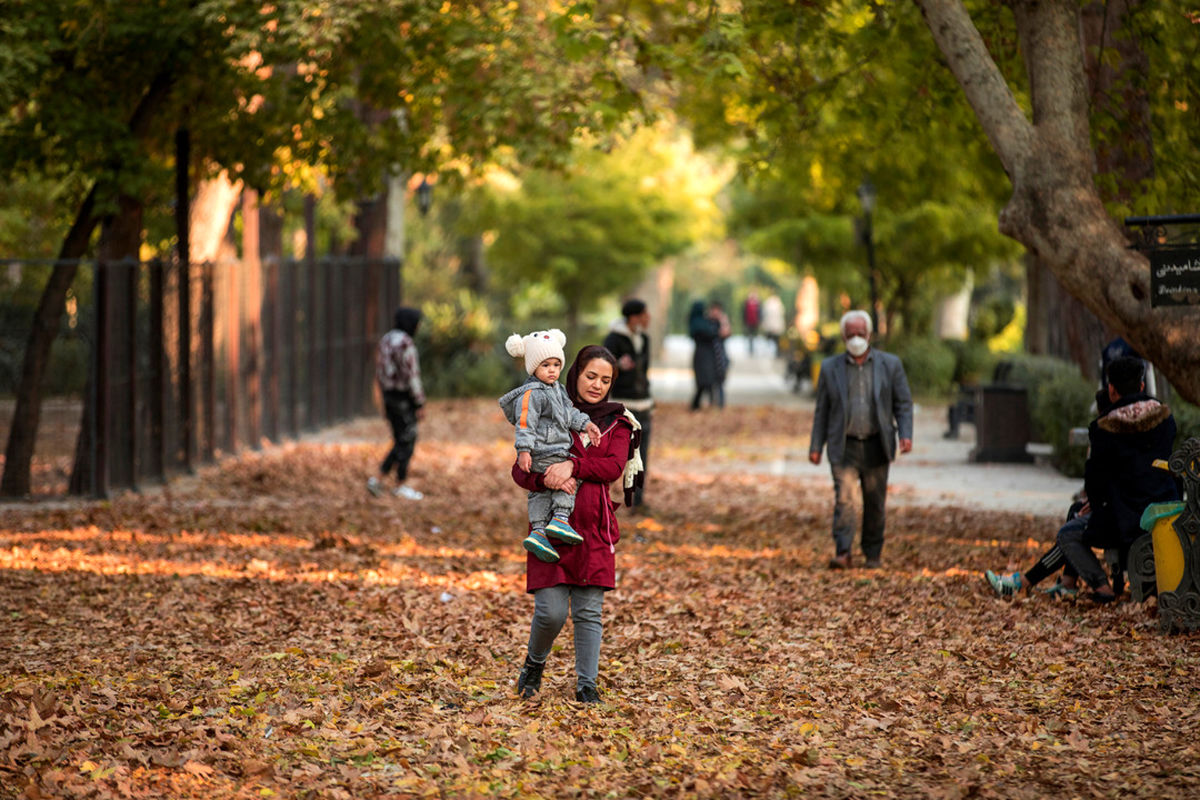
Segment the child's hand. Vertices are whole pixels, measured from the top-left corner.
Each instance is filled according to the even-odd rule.
[[[601,433],[597,425],[593,422],[588,422],[584,430],[591,442],[592,446],[596,446],[599,445]]]
[[[531,454],[527,451],[523,451],[518,454],[517,463],[522,470],[530,473],[532,464]]]

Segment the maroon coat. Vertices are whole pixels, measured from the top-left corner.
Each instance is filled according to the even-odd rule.
[[[529,553],[527,560],[527,592],[563,584],[582,586],[597,586],[607,589],[615,588],[615,545],[620,538],[615,512],[617,504],[610,499],[609,485],[622,476],[629,453],[632,428],[627,420],[621,417],[601,426],[602,436],[598,446],[583,448],[579,433],[573,433],[570,458],[574,463],[573,475],[578,483],[574,510],[570,517],[570,524],[585,539],[580,545],[569,545],[557,541],[551,542],[561,556],[557,563],[544,563]],[[513,481],[528,491],[545,490],[542,474],[524,472],[515,463],[512,468]]]

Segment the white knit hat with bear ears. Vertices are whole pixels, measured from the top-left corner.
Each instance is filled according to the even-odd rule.
[[[526,372],[532,375],[538,366],[548,358],[557,357],[565,368],[564,346],[566,341],[565,333],[558,329],[550,329],[543,331],[536,331],[524,337],[515,333],[508,338],[505,345],[508,353],[515,357],[524,356]]]

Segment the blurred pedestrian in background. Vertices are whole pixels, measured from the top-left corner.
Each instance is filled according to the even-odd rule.
[[[421,320],[421,313],[417,308],[399,307],[394,314],[394,327],[381,338],[377,349],[376,366],[376,379],[382,393],[385,414],[392,431],[393,445],[379,468],[383,479],[395,468],[398,485],[392,492],[397,496],[416,501],[423,498],[423,494],[407,484],[408,467],[414,452],[418,426],[426,400],[421,380],[419,357],[414,338]],[[381,496],[384,487],[380,478],[373,476],[367,480],[367,488],[374,496]]]
[[[698,410],[706,394],[710,405],[719,408],[724,406],[723,385],[728,366],[723,339],[729,335],[729,324],[718,302],[708,306],[702,299],[692,303],[689,313],[688,332],[694,343],[693,367],[696,389],[691,405],[693,411]]]
[[[772,294],[763,302],[761,332],[773,343],[775,356],[779,354],[779,342],[786,330],[784,305],[778,294]]]
[[[742,310],[742,317],[749,354],[753,353],[754,340],[758,334],[761,323],[761,304],[756,291],[751,291],[744,302]]]
[[[613,401],[621,404],[635,415],[641,426],[641,437],[639,449],[645,471],[648,467],[648,454],[654,405],[648,377],[650,358],[650,342],[648,332],[650,321],[650,314],[645,302],[637,298],[630,298],[622,306],[621,317],[612,324],[603,344],[617,359],[619,369],[612,391]],[[644,485],[635,489],[631,511],[647,513],[643,503]]]

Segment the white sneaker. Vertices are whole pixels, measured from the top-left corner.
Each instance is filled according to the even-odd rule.
[[[368,478],[366,485],[367,490],[375,497],[381,497],[383,489],[381,483],[377,477],[372,476]]]
[[[415,501],[423,499],[424,494],[406,485],[402,485],[393,491],[393,494],[398,497],[402,497],[406,499]]]

